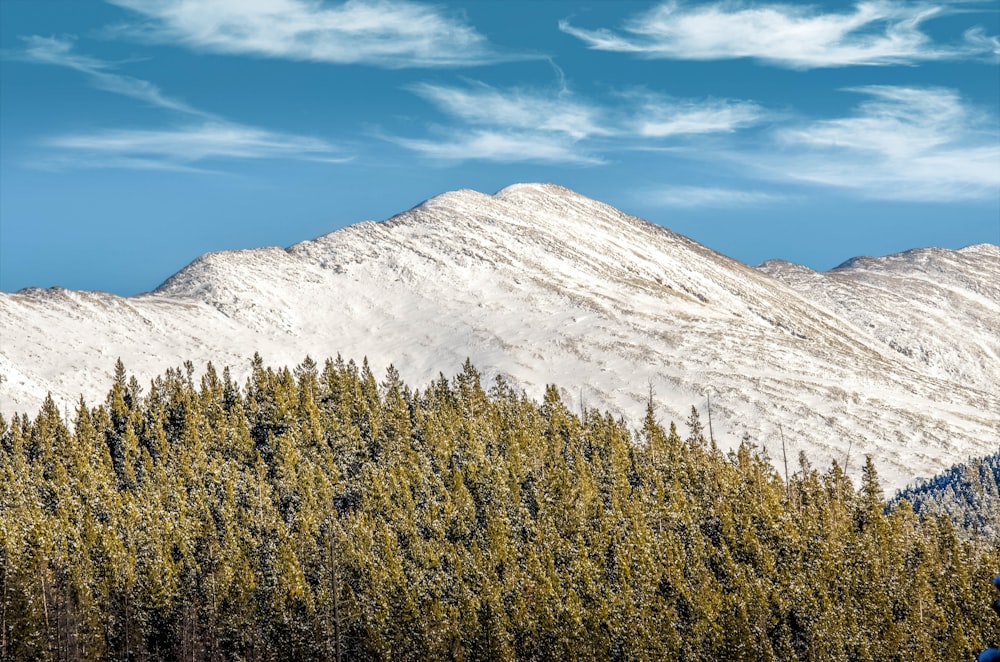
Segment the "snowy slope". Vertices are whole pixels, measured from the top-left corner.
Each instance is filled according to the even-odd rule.
[[[554,185],[514,185],[492,196],[470,191],[449,192],[382,223],[364,222],[295,246],[207,254],[194,262],[151,293],[128,298],[62,290],[28,290],[0,297],[0,370],[8,378],[0,388],[0,411],[33,410],[47,391],[65,401],[103,398],[116,356],[143,381],[188,358],[245,373],[254,350],[268,363],[295,365],[306,355],[368,359],[376,372],[391,362],[415,386],[456,371],[467,356],[490,378],[501,372],[537,398],[547,382],[566,386],[568,401],[616,411],[636,421],[652,384],[662,421],[683,421],[693,403],[705,414],[706,390],[711,388],[714,433],[721,446],[733,446],[745,430],[780,457],[776,431],[781,424],[791,458],[804,449],[817,465],[851,456],[852,470],[871,452],[888,486],[899,486],[971,456],[994,452],[1000,442],[1000,374],[995,331],[1000,325],[996,279],[984,281],[958,258],[944,257],[952,271],[943,286],[926,270],[927,289],[946,289],[969,337],[954,351],[935,361],[920,361],[890,345],[877,327],[916,317],[904,292],[890,281],[909,278],[899,270],[860,262],[836,271],[846,294],[824,294],[823,276],[781,264],[767,268],[773,276],[725,257],[686,238]],[[900,297],[878,299],[876,311],[851,289],[881,280]],[[952,326],[933,330],[936,346],[944,348]],[[966,311],[965,291],[974,293],[981,305]],[[978,247],[961,254],[991,256],[995,247]],[[938,295],[931,293],[918,304],[929,309]],[[897,347],[917,346],[896,333]],[[870,314],[876,329],[861,323]]]
[[[872,335],[890,348],[919,363],[932,374],[987,390],[1000,390],[1000,268],[1000,246],[980,244],[953,251],[935,248],[913,250],[881,258],[862,257],[851,259],[830,272],[820,273],[786,262],[770,261],[760,265],[760,269],[789,285],[814,302],[830,309],[839,317]]]

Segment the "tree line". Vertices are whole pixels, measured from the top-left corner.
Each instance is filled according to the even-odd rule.
[[[660,425],[651,403],[639,430],[605,412],[570,412],[553,385],[535,402],[500,378],[487,387],[468,361],[457,375],[411,390],[391,365],[379,381],[365,362],[306,359],[294,369],[266,367],[257,355],[243,385],[208,365],[199,376],[190,361],[142,386],[118,362],[111,390],[101,405],[80,404],[67,418],[49,398],[35,415],[0,420],[0,656],[4,660],[346,660],[350,659],[869,660],[959,660],[1000,639],[1000,625],[990,611],[990,577],[1000,571],[1000,549],[984,540],[963,538],[946,516],[918,515],[905,499],[889,508],[870,459],[858,490],[837,464],[815,469],[804,455],[786,482],[750,439],[726,453],[707,440],[694,407],[683,438],[674,424]]]
[[[1000,452],[991,455],[972,459],[954,466],[932,478],[916,482],[894,498],[893,502],[906,499],[918,513],[931,515],[944,514],[969,538],[991,540],[1000,547]]]

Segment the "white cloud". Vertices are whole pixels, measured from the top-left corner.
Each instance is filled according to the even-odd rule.
[[[850,90],[869,96],[853,116],[812,122],[778,130],[775,135],[778,149],[746,157],[748,161],[773,176],[851,189],[872,198],[924,201],[942,201],[995,198],[1000,194],[1000,119],[994,114],[979,111],[963,103],[958,94],[949,89],[870,86]]]
[[[180,127],[153,129],[114,129],[82,134],[58,136],[47,139],[43,144],[53,151],[35,160],[32,165],[49,169],[91,167],[198,172],[208,171],[191,164],[218,159],[290,159],[339,163],[349,160],[333,145],[321,139],[277,132],[232,122],[165,95],[157,86],[145,80],[113,73],[111,63],[74,52],[72,40],[33,36],[25,39],[26,47],[17,56],[24,61],[67,67],[85,74],[97,88],[143,101],[153,106],[198,118],[196,122]]]
[[[345,162],[332,145],[320,139],[284,134],[227,122],[214,121],[177,128],[150,130],[108,130],[91,133],[59,136],[48,139],[45,145],[58,151],[55,156],[41,161],[41,165],[54,168],[87,166],[94,167],[128,167],[144,169],[195,170],[191,164],[218,159],[289,159],[334,162]]]
[[[426,84],[415,85],[411,88],[414,92],[435,104],[447,113],[468,123],[478,125],[497,126],[542,132],[563,133],[575,139],[579,139],[594,135],[608,134],[608,130],[601,126],[603,110],[597,106],[578,101],[566,92],[550,94],[521,90],[500,90],[480,83],[470,88],[460,88]]]
[[[603,125],[603,108],[577,100],[566,90],[554,93],[518,89],[502,90],[480,83],[473,83],[467,87],[450,87],[423,83],[410,88],[413,92],[426,99],[460,122],[460,126],[452,129],[437,127],[435,132],[441,138],[390,138],[393,142],[430,158],[449,161],[480,160],[504,162],[536,162],[582,164],[595,164],[603,162],[581,143],[594,135],[606,135],[610,132]]]
[[[759,191],[693,186],[665,186],[642,193],[642,198],[646,203],[666,207],[691,208],[728,208],[754,206],[779,202],[787,199],[787,196]]]
[[[642,137],[663,138],[671,136],[713,133],[727,133],[759,123],[765,114],[759,106],[751,102],[727,100],[714,100],[698,101],[670,99],[659,95],[628,95],[635,108],[631,122],[635,132]]]
[[[589,165],[599,164],[603,160],[585,152],[572,139],[550,133],[527,131],[509,131],[485,129],[478,129],[469,131],[449,132],[449,136],[440,140],[399,138],[392,139],[396,144],[419,153],[428,158],[451,161],[481,160],[503,162],[538,162]]]
[[[559,24],[561,30],[582,40],[592,49],[637,53],[646,57],[683,60],[707,60],[754,58],[794,69],[864,65],[906,64],[928,60],[969,58],[996,53],[997,39],[986,37],[979,28],[968,31],[964,43],[948,46],[937,44],[919,28],[925,21],[945,13],[944,7],[899,0],[877,0],[858,3],[846,13],[823,13],[811,5],[725,3],[686,5],[676,2],[667,2],[627,21],[621,33],[605,29],[589,30],[575,27],[565,20]]]
[[[601,155],[616,151],[645,150],[661,145],[649,141],[712,133],[728,133],[760,121],[764,114],[754,103],[726,100],[679,100],[646,92],[630,92],[616,96],[613,103],[598,103],[579,98],[563,86],[557,91],[495,88],[481,83],[473,83],[464,87],[425,84],[411,86],[412,91],[430,101],[460,123],[449,133],[439,129],[437,133],[447,136],[441,140],[427,139],[388,138],[402,146],[434,158],[583,163],[599,163],[605,161]],[[463,157],[463,149],[468,149],[468,156]]]
[[[336,5],[312,0],[108,0],[144,16],[146,23],[118,26],[115,30],[141,39],[162,43],[180,43],[198,51],[341,64],[362,63],[394,68],[475,65],[502,59],[473,27],[433,6],[398,0],[351,0]]]
[[[207,117],[208,115],[179,100],[164,95],[157,86],[147,81],[110,72],[112,64],[84,55],[73,52],[73,40],[50,37],[31,36],[24,38],[25,49],[16,55],[19,59],[30,62],[67,67],[87,75],[93,84],[100,89],[140,100],[153,106],[194,115]]]

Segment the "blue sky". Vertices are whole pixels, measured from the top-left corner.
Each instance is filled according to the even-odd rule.
[[[3,0],[0,22],[0,291],[52,285],[129,294],[150,290],[203,252],[270,245],[286,246],[361,220],[385,218],[444,191],[467,187],[490,193],[518,181],[555,182],[680,232],[750,265],[777,257],[825,270],[857,254],[883,254],[930,245],[955,248],[1000,238],[1000,2],[879,1],[858,3],[684,2],[323,2],[319,0],[130,0],[98,1]]]

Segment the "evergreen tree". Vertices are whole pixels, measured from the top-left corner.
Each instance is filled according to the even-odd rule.
[[[499,378],[487,393],[470,361],[452,381],[442,377],[414,392],[391,366],[378,384],[366,363],[303,360],[294,370],[269,368],[256,355],[243,388],[208,364],[199,380],[190,362],[153,380],[144,394],[119,361],[107,400],[93,409],[79,402],[71,425],[49,397],[36,415],[0,419],[0,658],[17,660],[166,659],[208,660],[417,659],[820,660],[963,659],[1000,638],[999,620],[983,608],[993,597],[987,581],[1000,565],[1000,551],[992,538],[957,529],[947,517],[922,514],[901,499],[888,509],[872,459],[867,459],[858,491],[837,463],[821,473],[803,456],[788,485],[749,438],[729,454],[707,444],[694,408],[685,442],[672,424],[664,431],[650,403],[639,431],[606,413],[569,411],[554,385],[537,404]],[[984,470],[966,468],[961,480],[986,484]]]

